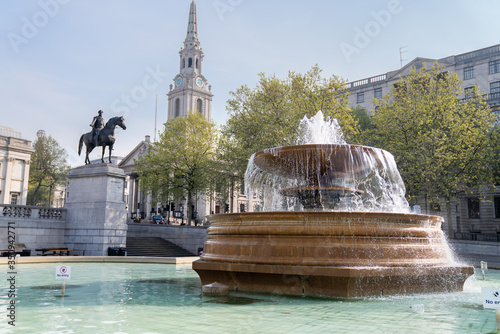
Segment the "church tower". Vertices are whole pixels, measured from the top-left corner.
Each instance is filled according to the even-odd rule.
[[[187,115],[188,111],[194,111],[202,113],[210,122],[211,118],[212,98],[211,87],[202,73],[204,55],[202,51],[198,37],[196,7],[195,1],[193,0],[190,6],[189,18],[186,38],[183,47],[180,51],[180,71],[174,78],[174,84],[170,86],[170,92],[167,94],[168,98],[168,116],[167,121]]]

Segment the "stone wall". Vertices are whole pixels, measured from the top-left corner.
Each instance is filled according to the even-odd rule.
[[[500,259],[500,243],[491,242],[469,241],[463,241],[465,240],[458,241],[454,240],[450,242],[450,246],[456,253],[463,254],[477,255],[494,256]]]
[[[197,227],[191,226],[184,226],[153,224],[143,224],[129,223],[127,237],[159,237],[171,242],[197,255],[198,248],[203,247],[204,243],[206,240],[206,226]]]
[[[9,205],[1,205],[0,220],[0,249],[4,250],[8,249],[8,239],[9,233],[15,236],[15,243],[24,243],[27,248],[31,250],[31,255],[36,255],[35,248],[52,248],[65,247],[64,239],[66,219],[66,209],[57,209],[40,207]]]

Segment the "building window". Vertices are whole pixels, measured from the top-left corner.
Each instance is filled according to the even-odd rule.
[[[464,94],[466,99],[472,98],[474,94],[474,87],[468,87],[464,89]]]
[[[10,204],[13,205],[17,205],[18,203],[19,194],[17,193],[11,193],[11,197]]]
[[[474,219],[479,219],[480,217],[480,203],[479,198],[475,197],[473,198],[468,198],[468,217]]]
[[[382,88],[376,88],[374,91],[374,98],[381,99],[383,97],[382,94]]]
[[[495,99],[500,98],[500,81],[496,81],[498,82],[494,82],[490,83],[490,92],[489,99]]]
[[[240,212],[245,212],[245,204],[240,204]]]
[[[495,197],[494,200],[494,206],[495,214],[495,218],[500,218],[500,197]]]
[[[188,60],[188,66],[189,68],[193,67],[193,59],[190,57]]]
[[[361,93],[357,93],[357,103],[363,103],[364,101],[364,92],[359,92]]]
[[[185,68],[186,62],[185,63],[185,58],[183,58],[182,61],[182,68]]]
[[[199,67],[199,62],[197,57],[196,59],[196,69],[200,68]]]
[[[500,60],[497,60],[489,62],[489,74],[492,74],[500,72]]]
[[[197,110],[199,113],[203,113],[203,103],[201,99],[198,99],[197,102]]]
[[[180,99],[177,98],[175,101],[175,118],[179,117],[180,115]]]
[[[470,67],[468,67],[464,68],[464,80],[470,79],[474,78],[474,67],[472,66]]]

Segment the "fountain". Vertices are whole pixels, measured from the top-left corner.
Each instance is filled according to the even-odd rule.
[[[346,144],[336,120],[324,119],[320,112],[311,119],[304,118],[299,129],[301,133],[296,145],[268,149],[255,153],[250,160],[245,179],[247,197],[257,202],[256,212],[211,215],[203,256],[192,265],[200,277],[202,285],[216,282],[227,285],[233,290],[298,295],[319,295],[339,297],[354,297],[450,291],[462,291],[465,280],[474,273],[472,267],[456,263],[441,228],[442,217],[410,213],[405,197],[405,189],[392,155],[388,152],[377,148]]]

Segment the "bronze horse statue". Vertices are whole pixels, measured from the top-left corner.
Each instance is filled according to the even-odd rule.
[[[89,153],[91,153],[94,148],[98,146],[102,146],[102,155],[101,160],[104,164],[104,156],[106,147],[109,147],[109,163],[111,163],[111,155],[114,143],[115,143],[114,131],[116,126],[120,126],[124,131],[126,128],[123,117],[121,116],[110,118],[104,127],[99,133],[97,137],[97,143],[94,143],[92,139],[92,132],[85,133],[80,137],[78,153],[80,156],[82,148],[84,142],[86,146],[86,153],[85,164],[90,164]]]

